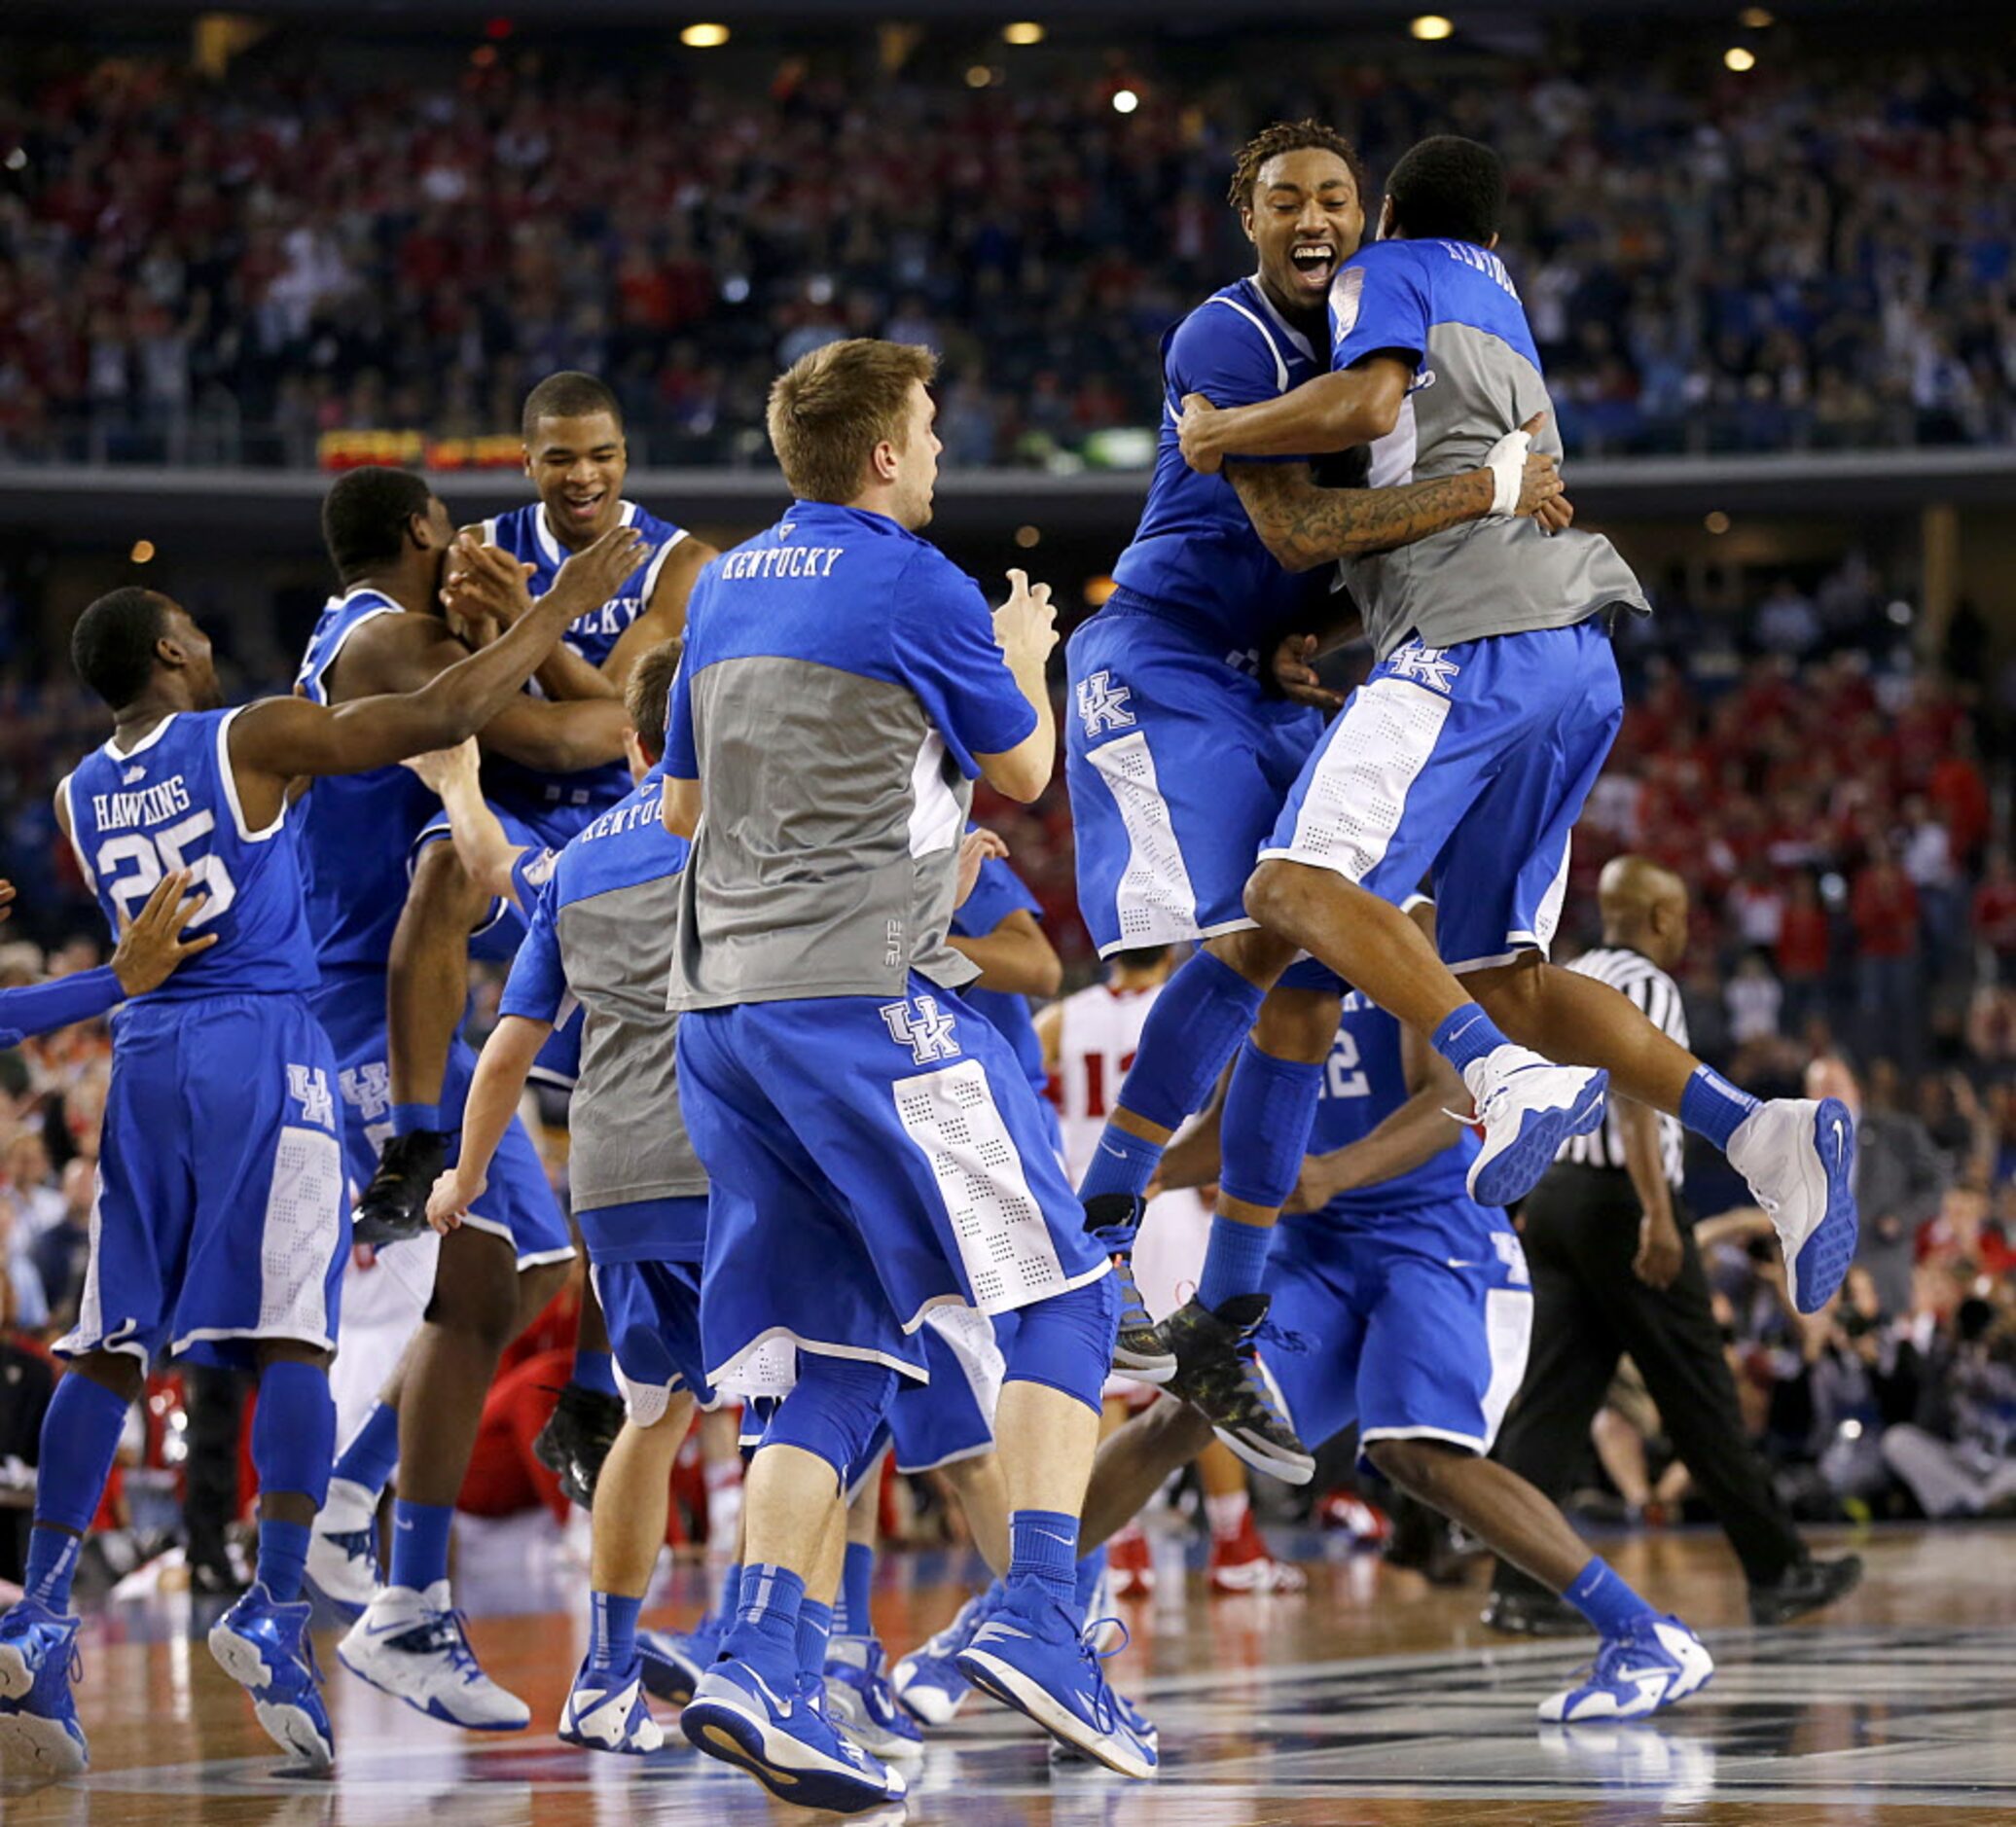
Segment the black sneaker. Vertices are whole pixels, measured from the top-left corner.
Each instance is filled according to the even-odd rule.
[[[1086,1230],[1112,1253],[1123,1304],[1112,1360],[1114,1370],[1146,1384],[1165,1384],[1176,1373],[1176,1360],[1163,1341],[1133,1275],[1131,1251],[1142,1218],[1143,1200],[1128,1194],[1105,1194],[1085,1200]]]
[[[1505,1633],[1546,1638],[1596,1634],[1595,1629],[1579,1612],[1556,1595],[1544,1594],[1501,1593],[1494,1589],[1480,1617],[1487,1627]]]
[[[1200,1411],[1211,1423],[1217,1436],[1249,1465],[1291,1484],[1306,1484],[1314,1477],[1314,1461],[1278,1407],[1259,1370],[1254,1342],[1270,1307],[1268,1295],[1234,1296],[1213,1312],[1193,1299],[1163,1322],[1159,1333],[1178,1367],[1168,1384],[1170,1391]]]
[[[1863,1566],[1859,1557],[1851,1555],[1832,1559],[1806,1559],[1796,1563],[1775,1582],[1748,1586],[1749,1612],[1754,1626],[1765,1628],[1785,1624],[1800,1616],[1831,1604],[1854,1590],[1860,1582]]]
[[[379,1247],[415,1236],[428,1230],[424,1208],[435,1182],[447,1164],[448,1133],[425,1130],[415,1130],[393,1136],[384,1144],[376,1172],[357,1206],[354,1223],[354,1241]]]
[[[563,1494],[580,1508],[591,1509],[598,1477],[627,1413],[621,1399],[571,1381],[562,1388],[554,1414],[531,1445],[535,1457],[558,1477]]]

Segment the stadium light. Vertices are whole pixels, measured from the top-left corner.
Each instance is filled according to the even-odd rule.
[[[991,71],[988,66],[976,64],[968,69],[965,75],[965,82],[969,88],[977,90],[984,89],[990,86],[993,80]]]
[[[1726,68],[1735,73],[1746,73],[1754,67],[1756,60],[1755,54],[1744,46],[1733,46],[1724,53],[1723,61]]]
[[[8,153],[4,161],[6,168],[11,171],[18,171],[24,169],[28,162],[28,156],[24,148],[17,146]]]
[[[730,30],[725,24],[714,22],[698,22],[683,28],[679,34],[680,43],[689,48],[718,48],[730,41]]]
[[[1009,45],[1022,47],[1032,46],[1042,43],[1046,36],[1046,29],[1041,23],[1033,21],[1018,21],[1009,23],[1002,28],[1002,39]]]
[[[1746,29],[1760,31],[1770,29],[1776,22],[1775,16],[1768,10],[1762,7],[1752,6],[1743,10],[1739,17],[1740,23]]]
[[[1704,520],[1704,527],[1710,535],[1717,536],[1724,535],[1730,530],[1731,522],[1730,517],[1724,512],[1718,510],[1708,513]]]
[[[1415,39],[1425,42],[1434,42],[1448,39],[1453,35],[1454,27],[1452,22],[1447,17],[1436,15],[1416,16],[1411,21],[1409,28],[1411,34]]]
[[[1040,542],[1041,536],[1040,528],[1032,524],[1024,524],[1017,529],[1014,535],[1015,544],[1023,550],[1033,550]]]
[[[143,538],[134,543],[129,552],[129,561],[135,564],[146,564],[154,559],[157,550],[153,542]]]
[[[1111,104],[1114,110],[1123,115],[1130,115],[1137,110],[1140,98],[1134,90],[1123,88],[1114,92]]]

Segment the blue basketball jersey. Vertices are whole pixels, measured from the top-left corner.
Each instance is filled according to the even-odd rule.
[[[394,932],[408,894],[410,848],[422,828],[440,809],[436,796],[408,769],[397,765],[355,775],[323,777],[314,782],[300,806],[300,847],[309,925],[323,969],[385,968]],[[315,703],[329,704],[327,675],[345,643],[360,626],[379,616],[403,613],[399,605],[375,590],[360,588],[328,601],[311,634],[297,678],[297,687]]]
[[[1362,1138],[1409,1099],[1402,1057],[1401,1022],[1355,991],[1344,995],[1340,1029],[1325,1067],[1309,1151],[1325,1155]],[[1452,1146],[1405,1175],[1336,1196],[1319,1216],[1347,1223],[1380,1219],[1398,1211],[1448,1200],[1468,1200],[1464,1176],[1481,1144],[1472,1129],[1451,1125]]]
[[[126,752],[109,741],[83,759],[62,784],[78,863],[116,934],[122,916],[136,916],[163,876],[188,869],[207,902],[187,930],[193,936],[215,931],[219,943],[183,963],[163,985],[136,1001],[193,1000],[223,995],[302,993],[315,986],[317,973],[301,879],[297,836],[284,806],[272,823],[257,831],[247,825],[227,753],[230,726],[240,709],[170,714]]]
[[[562,646],[597,669],[607,662],[619,638],[648,607],[666,557],[688,536],[685,530],[627,501],[621,504],[621,524],[636,528],[645,543],[645,558],[606,603],[575,619],[561,635]],[[507,803],[586,807],[583,819],[628,796],[631,786],[627,767],[620,759],[592,770],[563,774],[545,773],[497,758],[486,764],[486,789]],[[569,554],[551,529],[543,504],[535,502],[485,522],[486,541],[534,567],[526,586],[535,598],[550,591]]]
[[[1125,593],[1115,606],[1160,614],[1197,631],[1212,647],[1214,658],[1255,653],[1265,641],[1308,621],[1329,591],[1328,572],[1298,575],[1286,571],[1264,547],[1227,477],[1195,473],[1183,461],[1176,430],[1183,396],[1199,392],[1223,409],[1276,398],[1327,370],[1326,355],[1279,314],[1255,278],[1245,278],[1215,293],[1165,336],[1162,346],[1166,397],[1155,470],[1137,532],[1113,568],[1115,582]]]

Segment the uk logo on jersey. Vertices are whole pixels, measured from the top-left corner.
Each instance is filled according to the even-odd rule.
[[[958,1057],[961,1051],[955,1035],[956,1018],[940,1010],[934,997],[926,995],[881,1006],[879,1012],[893,1041],[910,1048],[915,1064],[923,1065]]]
[[[387,1064],[382,1061],[371,1061],[360,1067],[342,1069],[339,1075],[339,1084],[344,1101],[356,1109],[366,1124],[382,1121],[389,1114],[392,1104]]]
[[[1454,682],[1460,670],[1459,665],[1447,658],[1446,650],[1427,647],[1418,637],[1397,649],[1383,664],[1389,676],[1405,679],[1447,695],[1452,691]]]
[[[1113,685],[1109,670],[1100,669],[1079,682],[1076,693],[1076,706],[1088,739],[1097,738],[1102,732],[1134,728],[1137,720],[1128,707],[1131,697],[1130,688]]]
[[[290,1096],[302,1106],[303,1121],[312,1127],[332,1130],[336,1128],[334,1103],[324,1069],[289,1062],[286,1067]]]

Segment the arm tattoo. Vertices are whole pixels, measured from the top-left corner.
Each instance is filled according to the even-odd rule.
[[[1391,550],[1488,515],[1494,499],[1494,478],[1484,470],[1397,486],[1367,488],[1325,488],[1314,484],[1308,464],[1227,464],[1227,472],[1258,535],[1285,567],[1299,571],[1343,558]]]

